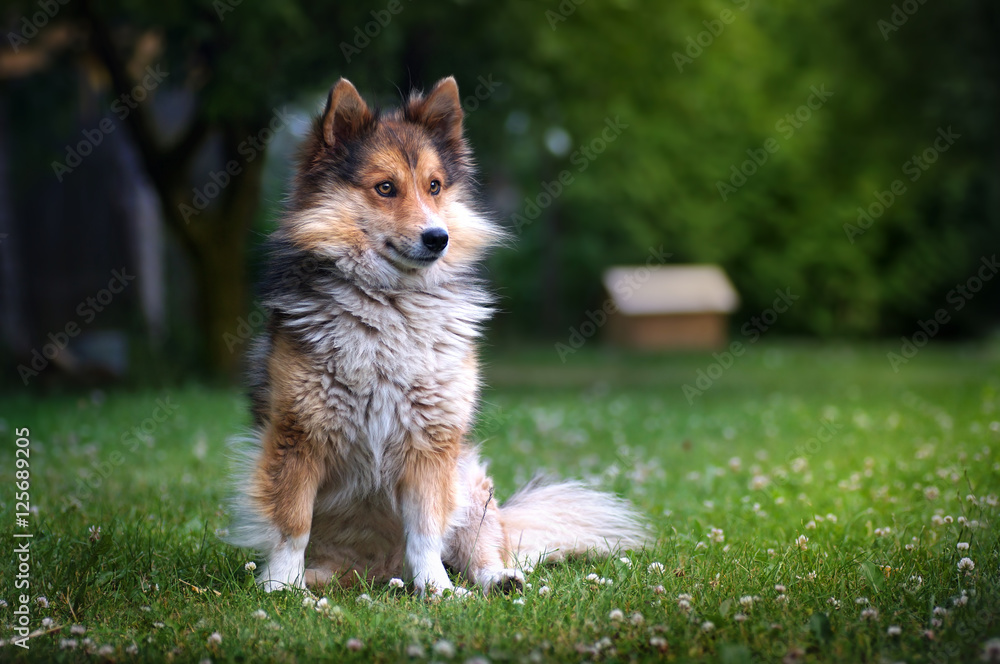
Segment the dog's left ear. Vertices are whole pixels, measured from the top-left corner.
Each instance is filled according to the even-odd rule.
[[[440,137],[449,143],[459,143],[462,139],[463,129],[462,124],[464,115],[461,105],[457,83],[453,76],[439,80],[430,93],[423,97],[414,97],[408,105],[407,114],[411,120],[424,125],[435,135]]]

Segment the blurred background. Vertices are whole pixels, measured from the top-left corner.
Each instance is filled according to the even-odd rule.
[[[495,4],[476,0],[419,4],[406,0],[369,3],[223,0],[171,1],[16,0],[0,9],[4,38],[0,51],[0,381],[7,388],[173,381],[190,376],[222,381],[237,380],[248,337],[263,327],[253,285],[261,265],[261,243],[278,221],[298,143],[334,81],[347,76],[369,101],[387,106],[449,74],[457,77],[486,201],[516,240],[493,254],[485,267],[502,309],[488,331],[491,346],[557,348],[607,303],[603,272],[614,265],[709,263],[722,267],[740,296],[731,331],[774,305],[776,290],[797,296],[768,334],[825,339],[891,340],[910,335],[942,308],[949,313],[937,336],[971,340],[994,334],[1000,313],[990,260],[1000,244],[999,7],[989,0],[874,2],[563,0]]]

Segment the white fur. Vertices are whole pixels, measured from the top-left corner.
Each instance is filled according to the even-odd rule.
[[[642,518],[628,502],[613,495],[589,488],[577,481],[547,483],[542,479],[537,479],[519,491],[503,505],[501,512],[517,561],[522,565],[532,567],[540,563],[560,560],[572,555],[587,553],[609,554],[617,550],[641,548],[649,538]]]

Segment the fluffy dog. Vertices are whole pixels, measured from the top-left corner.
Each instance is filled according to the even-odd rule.
[[[453,589],[446,565],[486,590],[519,587],[524,579],[517,567],[577,554],[640,547],[647,537],[643,521],[625,501],[574,482],[532,482],[500,506],[494,498],[492,482],[468,437],[480,387],[475,342],[490,311],[490,297],[476,277],[476,264],[503,234],[474,203],[472,158],[463,133],[463,113],[455,79],[446,77],[426,96],[414,93],[401,108],[383,112],[370,109],[349,81],[340,79],[306,141],[287,209],[272,239],[262,301],[270,317],[251,355],[251,394],[255,431],[240,453],[230,542],[260,551],[265,559],[257,579],[267,590],[402,576],[422,595]]]

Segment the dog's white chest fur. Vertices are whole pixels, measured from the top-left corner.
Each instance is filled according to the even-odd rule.
[[[479,323],[489,315],[489,310],[469,297],[468,287],[435,285],[426,289],[389,292],[365,292],[354,285],[332,279],[323,285],[324,298],[315,300],[308,306],[299,302],[290,326],[299,331],[308,353],[317,366],[324,400],[329,411],[328,427],[340,454],[349,457],[355,474],[354,488],[371,490],[390,481],[407,447],[427,445],[436,431],[464,432],[472,417],[478,382],[472,353]],[[358,473],[360,467],[369,472]]]

